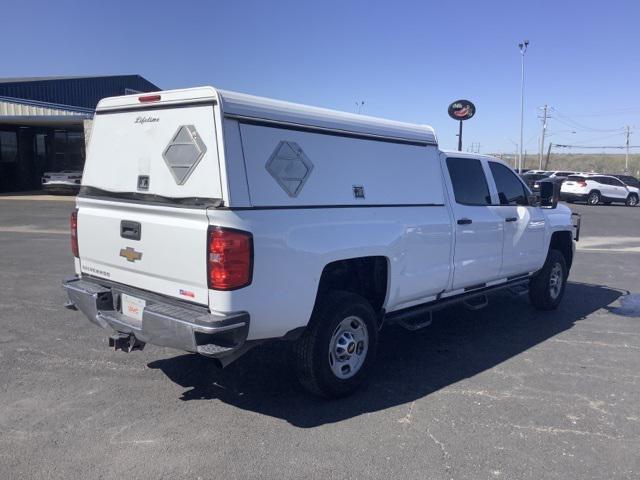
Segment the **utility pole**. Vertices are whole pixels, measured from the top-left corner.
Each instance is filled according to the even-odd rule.
[[[520,50],[521,56],[521,108],[520,131],[520,146],[518,164],[518,173],[522,172],[523,164],[523,133],[524,111],[524,63],[525,53],[530,41],[526,40],[518,45]]]
[[[550,141],[548,148],[546,157],[545,166],[544,170],[546,171],[548,168],[548,167],[550,156],[551,149],[553,144]]]
[[[545,104],[543,108],[542,106],[543,112],[540,139],[539,163],[539,169],[542,169],[543,154],[544,150],[545,134],[547,126],[547,114],[548,106]]]
[[[504,137],[515,146],[515,150],[513,156],[513,168],[516,169],[517,167],[517,161],[519,148],[519,144],[511,139],[512,138]]]
[[[628,124],[626,127],[626,131],[625,136],[626,134],[626,140],[625,144],[626,144],[625,165],[625,174],[628,173],[628,169],[629,151],[629,147],[630,131],[630,127]]]

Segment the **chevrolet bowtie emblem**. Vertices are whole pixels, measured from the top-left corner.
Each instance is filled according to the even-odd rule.
[[[132,247],[128,247],[124,249],[121,249],[119,255],[124,258],[126,258],[127,261],[132,262],[139,260],[141,260],[142,256],[142,252],[138,252],[134,249]]]

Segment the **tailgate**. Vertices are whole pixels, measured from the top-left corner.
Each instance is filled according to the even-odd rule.
[[[209,224],[205,209],[191,209],[116,202],[78,197],[78,238],[81,272],[86,274],[146,290],[201,304],[208,305],[206,241]]]
[[[571,181],[564,181],[561,186],[561,191],[566,192],[572,192],[570,193],[578,192],[583,188],[577,182]]]
[[[208,301],[206,245],[208,224],[207,207],[221,201],[222,192],[214,116],[215,92],[211,89],[193,89],[184,91],[160,92],[153,96],[162,99],[149,105],[140,105],[137,96],[121,97],[101,102],[94,120],[78,205],[78,237],[81,272],[158,293],[206,305]]]

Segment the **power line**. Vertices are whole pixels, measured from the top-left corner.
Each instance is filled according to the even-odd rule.
[[[621,131],[621,128],[610,129],[606,129],[594,128],[581,123],[574,120],[570,117],[564,114],[553,107],[551,107],[552,109],[558,116],[557,120],[567,125],[567,121],[573,128],[578,127],[578,129],[595,132],[608,132]]]
[[[593,113],[579,114],[573,114],[569,116],[573,117],[591,117],[608,116],[612,116],[640,112],[640,106],[638,107],[628,107],[615,110],[603,111]]]
[[[583,125],[565,117],[564,118],[556,117],[556,120],[561,123],[576,130],[592,133],[591,132],[601,133],[620,132],[624,131],[622,127],[611,129],[594,129]]]
[[[593,149],[624,149],[628,147],[625,145],[603,146],[582,145],[578,145],[558,144],[554,143],[553,146],[560,148],[570,148]],[[629,145],[628,148],[631,149],[640,148],[640,145]]]
[[[602,140],[610,139],[616,137],[621,137],[619,136],[625,132],[621,132],[610,135],[601,136],[593,138],[589,138],[589,139],[583,141],[579,139],[579,142],[584,142],[589,143],[598,142]]]

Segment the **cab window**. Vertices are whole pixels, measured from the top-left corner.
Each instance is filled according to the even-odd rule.
[[[589,179],[598,183],[606,185],[609,185],[610,183],[606,177],[590,177]]]
[[[523,184],[512,171],[503,165],[495,162],[489,162],[489,166],[497,188],[500,205],[528,205],[528,193]]]
[[[480,160],[465,158],[447,158],[446,162],[453,189],[456,202],[463,205],[484,206],[491,204],[491,199],[485,175]]]
[[[619,186],[624,186],[624,184],[618,179],[613,177],[608,179],[610,183],[609,183],[610,185]]]

